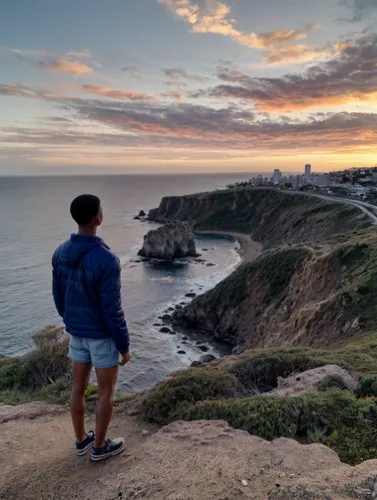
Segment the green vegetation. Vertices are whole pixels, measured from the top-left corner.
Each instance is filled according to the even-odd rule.
[[[49,326],[32,335],[36,349],[21,357],[0,359],[0,402],[11,404],[19,404],[39,399],[59,403],[68,401],[71,386],[70,363],[68,357],[68,339],[62,328]]]
[[[292,438],[303,443],[320,442],[330,446],[337,451],[342,460],[351,464],[357,464],[364,460],[377,457],[377,430],[374,426],[377,421],[377,407],[374,400],[359,400],[353,395],[346,391],[329,391],[304,395],[295,397],[257,396],[250,398],[199,402],[194,405],[181,407],[173,415],[174,420],[222,419],[227,421],[232,427],[246,430],[251,434],[270,440],[280,437]]]
[[[37,332],[32,337],[36,348],[24,356],[12,358],[0,356],[0,403],[15,405],[28,403],[36,400],[59,404],[68,404],[72,387],[71,364],[67,356],[68,352],[68,338],[63,329],[55,326],[49,326]],[[89,409],[94,407],[98,397],[98,385],[92,384],[87,389],[85,394]],[[132,400],[135,396],[122,394],[116,394],[114,400],[115,405]]]
[[[145,418],[163,424],[176,420],[211,419],[224,419],[236,428],[244,429],[265,439],[272,439],[283,436],[293,438],[303,443],[320,442],[329,446],[338,452],[342,460],[353,464],[377,456],[377,430],[370,426],[377,423],[377,378],[373,378],[377,370],[377,352],[374,342],[366,341],[337,351],[316,351],[308,349],[279,350],[271,349],[250,351],[244,355],[218,364],[184,371],[156,387],[142,405]],[[337,377],[328,377],[318,388],[319,392],[292,398],[254,394],[268,392],[277,386],[277,379],[326,364],[336,364],[349,370],[351,374],[360,379],[360,390],[354,395],[344,390]]]

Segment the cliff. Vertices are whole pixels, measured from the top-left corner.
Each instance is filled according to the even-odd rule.
[[[64,408],[55,413],[50,408],[40,405],[39,413],[30,414],[25,406],[22,414],[1,425],[5,451],[0,458],[0,498],[5,500],[50,499],[70,500],[76,498],[99,500],[129,499],[160,500],[217,500],[238,499],[303,500],[308,498],[350,500],[355,498],[370,500],[377,490],[375,473],[377,460],[369,461],[355,467],[341,463],[335,452],[320,444],[305,446],[290,439],[278,439],[271,443],[240,430],[234,430],[223,421],[176,422],[159,430],[124,414],[114,415],[113,429],[127,438],[127,452],[98,467],[93,466],[86,457],[77,458],[72,452],[73,441],[66,438],[72,434],[69,412]],[[15,441],[19,444],[23,454],[12,451]]]
[[[297,194],[264,188],[250,188],[163,199],[159,208],[151,211],[150,217],[155,220],[190,220],[196,229],[215,230],[244,233],[262,244],[264,252],[257,260],[244,264],[213,290],[197,298],[174,318],[175,323],[202,330],[238,348],[307,346],[316,347],[330,346],[348,340],[354,336],[375,329],[377,284],[373,275],[374,263],[377,257],[377,249],[370,220],[358,207],[304,194]]]
[[[341,234],[370,226],[371,224],[367,216],[356,207],[329,201],[304,194],[294,194],[266,188],[256,189],[250,189],[228,190],[176,197],[163,198],[159,207],[149,212],[149,219],[159,222],[175,220],[192,222],[196,230],[212,230],[236,232],[243,233],[251,236],[253,240],[260,242],[265,249],[272,248],[285,243],[314,243]]]
[[[315,250],[306,246],[296,246],[281,248],[262,254],[257,260],[243,265],[211,291],[195,299],[175,318],[176,322],[203,330],[226,342],[242,348],[299,346],[324,347],[347,341],[355,335],[374,330],[377,316],[377,276],[376,272],[377,244],[373,234],[361,232],[347,243],[333,247],[317,246]]]

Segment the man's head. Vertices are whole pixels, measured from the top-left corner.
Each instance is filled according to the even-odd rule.
[[[70,208],[70,212],[72,217],[81,229],[83,229],[95,232],[98,226],[100,226],[103,220],[103,214],[100,200],[97,196],[86,194],[79,196],[72,201]]]

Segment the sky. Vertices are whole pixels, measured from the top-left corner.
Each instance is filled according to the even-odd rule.
[[[62,2],[47,0],[14,0],[0,2],[0,175],[108,173],[268,172],[275,168],[290,172],[302,171],[307,162],[318,172],[377,165],[377,0],[66,0]]]

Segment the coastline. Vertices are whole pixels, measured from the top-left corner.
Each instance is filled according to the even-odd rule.
[[[256,241],[252,240],[251,236],[241,233],[210,230],[204,231],[195,231],[195,234],[208,236],[212,235],[222,237],[232,238],[240,244],[240,249],[239,247],[238,252],[241,258],[241,264],[249,262],[255,260],[263,251],[262,245]]]

